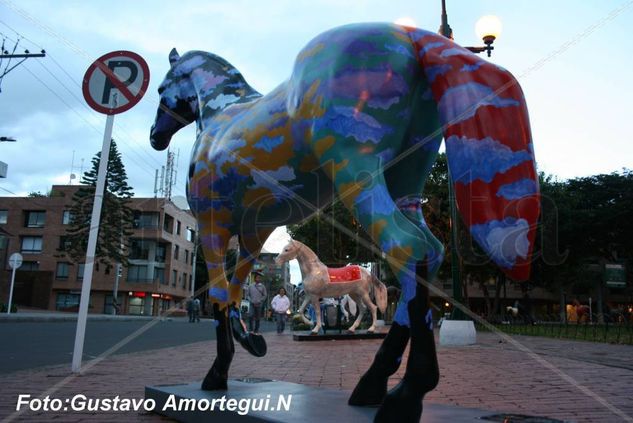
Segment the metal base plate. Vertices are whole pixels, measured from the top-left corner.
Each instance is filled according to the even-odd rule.
[[[153,398],[157,403],[154,412],[174,419],[180,422],[193,423],[214,421],[221,422],[300,422],[304,423],[341,422],[371,422],[376,412],[377,408],[348,406],[347,402],[350,392],[312,387],[299,384],[261,379],[244,379],[240,380],[229,380],[229,391],[201,391],[199,382],[187,384],[151,386],[145,387],[145,399]],[[422,422],[427,423],[481,423],[480,417],[495,413],[490,411],[435,404],[425,403]],[[250,411],[244,413],[245,399],[249,399],[252,405],[265,404],[268,398],[268,410]],[[184,406],[175,411],[171,405],[178,405],[180,400],[193,400],[189,404],[195,403],[200,407],[196,410],[185,411]],[[225,398],[225,408],[229,405],[229,399],[236,399],[235,411],[219,410],[220,405],[219,400]],[[288,410],[286,411],[280,397],[287,402],[290,397]],[[216,406],[213,411],[208,408],[215,398]],[[242,400],[242,408],[240,412],[240,400]]]
[[[312,341],[335,340],[371,339],[381,339],[386,338],[387,332],[380,332],[370,333],[365,331],[353,333],[345,331],[341,333],[333,331],[323,334],[312,334],[308,331],[303,332],[293,332],[293,341]]]

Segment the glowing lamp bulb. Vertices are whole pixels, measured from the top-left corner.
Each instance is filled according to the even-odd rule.
[[[475,31],[478,37],[484,40],[488,38],[492,37],[493,40],[499,37],[502,30],[502,26],[501,22],[497,16],[491,15],[485,15],[480,18],[477,22],[475,26]]]

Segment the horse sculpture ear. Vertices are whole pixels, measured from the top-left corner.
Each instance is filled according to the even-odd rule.
[[[169,54],[169,61],[172,67],[173,67],[176,62],[180,59],[180,56],[177,51],[176,48],[173,48]]]

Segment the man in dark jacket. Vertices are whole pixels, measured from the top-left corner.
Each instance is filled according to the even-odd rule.
[[[249,324],[249,331],[250,331],[258,335],[261,316],[262,307],[267,297],[267,292],[265,287],[262,282],[263,273],[256,271],[253,272],[254,280],[247,288],[246,292],[246,296],[250,303]]]

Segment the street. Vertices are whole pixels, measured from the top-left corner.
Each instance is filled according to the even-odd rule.
[[[149,328],[119,349],[114,354],[128,353],[189,344],[202,341],[209,341],[215,339],[215,329],[210,320],[203,319],[200,323],[189,323],[186,318],[175,318],[171,320],[161,321],[100,321],[88,320],[84,350],[84,360],[88,360],[96,357],[139,329],[149,325]],[[71,321],[44,321],[40,322],[8,322],[0,324],[0,336],[3,346],[0,350],[0,375],[16,371],[36,368],[41,366],[56,365],[67,363],[70,368],[76,328],[76,323]],[[262,332],[273,330],[275,324],[262,321]],[[209,351],[209,355],[214,355],[216,351]]]

